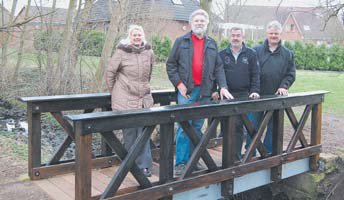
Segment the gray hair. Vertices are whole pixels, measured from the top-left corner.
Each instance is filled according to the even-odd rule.
[[[282,32],[282,27],[281,23],[280,23],[276,20],[272,21],[267,24],[266,30],[267,30],[271,28],[278,30],[281,32]]]
[[[233,26],[232,28],[231,26],[230,32],[240,30],[243,36],[245,35],[245,32],[243,28],[237,26]]]
[[[128,45],[130,45],[130,37],[131,33],[135,30],[137,30],[141,32],[143,37],[143,40],[142,40],[144,44],[144,46],[147,42],[145,38],[145,34],[142,26],[137,25],[133,24],[131,25],[130,25],[128,29],[126,38],[125,38],[121,40],[120,40],[119,44]]]
[[[193,11],[189,17],[189,23],[190,25],[192,21],[195,16],[200,15],[204,16],[206,18],[206,22],[209,23],[209,16],[207,12],[205,10],[201,9],[198,9],[194,11],[194,13]]]

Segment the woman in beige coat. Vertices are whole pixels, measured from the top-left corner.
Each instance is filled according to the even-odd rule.
[[[148,108],[153,106],[153,100],[150,88],[150,82],[154,57],[153,51],[150,46],[146,42],[143,29],[141,26],[135,25],[129,26],[128,34],[128,38],[120,41],[115,52],[110,61],[105,74],[106,83],[111,95],[112,111],[119,111],[133,109]],[[136,160],[136,163],[146,176],[151,176],[150,169],[152,165],[152,160],[149,141],[148,141],[143,150]],[[123,129],[124,144],[126,149],[129,151],[136,139],[143,131],[142,127],[136,128]]]

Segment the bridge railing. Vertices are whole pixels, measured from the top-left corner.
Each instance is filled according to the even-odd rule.
[[[50,177],[56,175],[72,172],[75,170],[75,159],[65,160],[61,160],[67,149],[75,140],[75,136],[73,130],[73,125],[64,119],[64,111],[76,111],[86,113],[96,112],[99,110],[104,111],[111,110],[111,97],[109,93],[95,93],[93,94],[63,95],[49,96],[27,97],[18,98],[20,101],[27,103],[28,136],[28,168],[30,179],[35,180]],[[66,135],[64,139],[47,163],[42,163],[42,146],[41,142],[42,134],[42,114],[49,112],[65,131]],[[102,155],[96,155],[96,158],[92,161],[94,169],[95,168],[109,167],[119,162],[118,156],[113,154],[111,149],[102,138],[101,147]],[[176,96],[174,90],[161,90],[157,91],[152,91],[155,104],[164,105],[168,105],[172,102],[176,102]]]
[[[119,112],[103,112],[74,115],[69,115],[64,118],[73,123],[73,133],[76,143],[75,184],[75,197],[79,200],[92,199],[137,199],[146,200],[163,198],[171,199],[174,194],[217,183],[221,183],[221,192],[223,197],[228,197],[233,194],[233,179],[252,172],[271,168],[271,182],[282,179],[282,166],[286,163],[310,157],[309,162],[310,169],[316,169],[321,147],[321,126],[322,104],[326,91],[295,93],[288,96],[265,96],[257,100],[239,99],[214,102],[210,104],[201,104],[173,105],[144,109]],[[91,196],[92,168],[94,164],[91,154],[92,150],[91,142],[93,133],[100,133],[111,148],[119,157],[121,161],[119,167],[102,195],[94,197]],[[152,183],[146,178],[135,164],[135,160],[157,125],[160,125],[160,138],[159,181]],[[176,179],[173,175],[173,164],[174,150],[173,146],[174,134],[174,126],[176,122],[180,124],[195,146],[194,150],[183,174]],[[252,134],[252,141],[241,162],[235,162],[235,117],[240,117],[244,122],[245,126]],[[137,139],[128,153],[113,132],[122,128],[144,127],[144,132]],[[222,149],[222,164],[218,166],[206,148],[211,137],[220,123],[223,132]],[[272,154],[268,154],[261,140],[270,118],[273,120],[273,143]],[[188,120],[213,118],[200,139]],[[140,186],[121,190],[119,188],[129,171],[132,173]],[[263,118],[257,130],[246,117],[248,112],[264,112]],[[292,137],[284,141],[284,111],[293,127]],[[309,141],[305,137],[303,130],[309,116],[311,116],[311,131]],[[196,172],[192,172],[201,157],[207,166],[207,170]],[[299,120],[292,109],[299,106],[306,106]],[[261,157],[252,157],[256,147],[260,153]],[[283,141],[289,145],[283,148]],[[298,140],[301,145],[296,147]]]

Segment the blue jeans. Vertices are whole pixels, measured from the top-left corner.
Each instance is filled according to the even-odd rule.
[[[178,127],[176,134],[176,166],[180,165],[181,164],[187,164],[187,163],[194,148],[192,144],[190,144],[190,140],[183,130],[179,124]],[[201,101],[200,96],[200,86],[196,86],[190,95],[190,98],[188,99],[183,96],[178,92],[178,97],[177,95],[178,103],[179,104],[185,104],[197,102]],[[198,135],[200,137],[202,136],[201,129],[203,125],[204,121],[204,119],[201,119],[197,120],[191,120],[189,121],[191,125],[195,128]]]
[[[266,134],[263,143],[266,148],[268,153],[271,153],[272,151],[272,127],[273,125],[272,120],[271,118],[267,125]],[[248,116],[249,120],[253,123],[254,127],[257,129],[261,122],[263,118],[264,112],[257,112],[253,113],[249,113]],[[248,133],[246,136],[246,146],[245,144],[246,151],[251,143],[251,138]],[[253,155],[255,155],[256,151],[255,150]],[[255,132],[254,134],[256,134]]]

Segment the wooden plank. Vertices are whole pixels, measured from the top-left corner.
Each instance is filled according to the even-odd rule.
[[[180,124],[185,133],[189,138],[191,142],[192,142],[194,146],[197,146],[201,140],[197,135],[196,131],[195,130],[190,124],[188,121],[184,121],[186,122],[181,122]],[[214,161],[207,150],[205,150],[201,156],[203,160],[207,166],[210,171],[213,171],[217,169],[216,163]]]
[[[63,191],[67,194],[74,199],[75,197],[75,180],[74,182],[75,176],[73,175],[63,175],[65,176],[60,176],[51,178],[48,180],[58,188]],[[67,177],[69,177],[73,180],[72,182],[67,179]]]
[[[128,173],[121,185],[120,187],[126,188],[127,187],[139,186],[138,182],[135,180],[134,176],[130,173]],[[110,179],[110,180],[107,185],[110,183],[111,179],[115,174],[118,169],[118,165],[116,168],[116,170],[113,170],[113,168],[106,168],[101,170],[101,173],[109,177]]]
[[[132,167],[137,157],[144,146],[150,138],[151,134],[156,126],[149,126],[151,127],[146,127],[141,135],[139,135],[134,144],[121,164],[115,174],[108,186],[105,190],[101,197],[103,199],[114,196],[119,188],[121,184]],[[150,184],[148,185],[141,185],[142,188],[147,188],[153,186]]]
[[[217,166],[222,166],[222,151],[220,152],[214,149],[208,149],[208,153],[209,152],[211,156],[214,160]]]
[[[113,153],[111,148],[107,143],[105,139],[106,138],[101,137],[101,155],[104,156],[111,156]],[[111,111],[111,107],[104,107],[103,106],[102,111]]]
[[[296,130],[299,124],[299,122],[298,122],[296,117],[292,109],[293,108],[286,108],[285,110],[289,119],[289,120],[291,123],[294,129],[295,130]],[[309,146],[305,137],[302,131],[301,132],[299,138],[300,142],[302,147],[306,147]]]
[[[58,148],[55,152],[52,157],[47,163],[48,166],[51,165],[57,164],[58,162],[63,156],[65,152],[73,141],[73,140],[70,136],[66,136],[62,143],[60,144]]]
[[[264,115],[263,119],[259,127],[257,132],[252,140],[250,145],[242,160],[242,163],[246,163],[251,158],[253,153],[255,150],[259,140],[260,140],[263,134],[270,119],[273,113],[273,111],[267,111]]]
[[[236,117],[232,116],[232,117],[225,118],[222,122],[221,127],[223,135],[222,160],[222,169],[226,169],[234,165],[236,154],[236,144],[235,139],[236,133],[235,135],[236,128],[235,130]],[[233,187],[234,183],[232,178],[231,180],[227,180],[222,182],[221,185],[221,194],[225,199],[229,199],[230,197],[233,193]]]
[[[229,101],[224,100],[217,103],[201,105],[188,104],[182,105],[175,105],[149,108],[123,111],[119,112],[106,112],[76,115],[70,115],[66,116],[67,119],[73,121],[85,121],[83,134],[88,134],[96,132],[100,132],[109,131],[126,128],[130,128],[148,126],[159,124],[185,121],[203,118],[214,117],[222,117],[230,115],[244,114],[244,113],[261,111],[287,108],[301,105],[314,104],[322,102],[324,93],[303,93],[301,94],[292,94],[289,96],[270,96],[257,100],[244,100],[236,99]],[[135,120],[135,124],[131,123]]]
[[[17,100],[24,102],[30,103],[38,108],[33,111],[36,112],[54,112],[72,110],[78,110],[100,108],[106,106],[111,106],[111,97],[109,93],[95,93],[91,94],[85,94],[63,95],[48,96],[28,97],[22,97]],[[174,90],[153,90],[152,95],[155,103],[176,101],[176,96]]]
[[[283,109],[279,109],[281,110],[275,110],[273,113],[273,120],[272,125],[273,123],[272,138],[272,155],[279,155],[283,153],[283,145],[284,125],[284,113]],[[282,170],[282,162],[281,164],[271,169],[271,180],[273,181],[277,181],[281,180]]]
[[[256,134],[256,129],[254,125],[252,125],[252,124],[248,118],[246,114],[244,115],[240,115],[240,118],[243,122],[245,127],[248,131],[248,133],[251,139],[254,138],[255,132]],[[257,148],[259,152],[263,158],[267,157],[267,151],[264,145],[263,144],[259,139],[257,142]]]
[[[315,154],[319,153],[321,150],[321,145],[309,147],[296,151],[286,154],[275,156],[270,157],[252,162],[246,163],[242,165],[238,166],[234,166],[226,169],[221,169],[217,171],[192,177],[186,179],[168,183],[161,185],[156,186],[149,188],[136,191],[131,193],[113,197],[106,199],[109,200],[130,200],[134,199],[147,200],[156,199],[182,192],[205,186],[223,181],[232,179],[235,177],[241,176],[248,173],[261,170],[272,167],[277,166],[284,162],[302,159]]]
[[[93,178],[93,171],[92,174],[92,180],[91,193],[92,195],[90,196],[94,196],[101,195],[102,191],[103,190],[106,188],[99,188],[99,190],[96,186],[95,188],[95,182]],[[75,176],[72,174],[67,174],[69,175],[64,175],[61,177],[72,185],[74,186],[75,184]]]
[[[206,145],[211,138],[212,134],[215,132],[220,121],[219,119],[215,118],[214,118],[210,125],[202,136],[201,138],[195,147],[195,148],[187,164],[185,169],[180,177],[182,179],[184,179],[192,174],[192,172],[199,160],[201,156],[206,157],[205,155],[209,155],[210,159],[209,160],[205,159],[204,160],[207,166],[209,171],[213,171],[217,170],[217,168],[216,164],[211,157],[208,151],[207,150]],[[194,134],[194,137],[198,138],[197,137],[196,133],[194,131],[190,132],[184,132],[188,135]],[[210,160],[210,165],[208,166],[209,162]]]
[[[71,196],[65,193],[66,192],[57,187],[52,183],[48,180],[50,179],[43,179],[45,180],[34,181],[33,183],[37,185],[53,199],[56,200],[72,200],[75,199]]]
[[[294,148],[298,139],[299,139],[300,134],[302,134],[302,131],[304,127],[310,113],[312,106],[313,105],[307,105],[305,108],[300,120],[300,122],[297,127],[289,143],[287,148],[287,152],[291,152]]]
[[[159,183],[161,184],[166,183],[172,180],[173,180],[173,174],[174,166],[173,162],[174,156],[174,145],[173,147],[174,139],[174,123],[169,123],[171,124],[161,124],[160,127],[160,150],[159,171]],[[169,196],[162,199],[160,200],[172,200],[173,196]]]
[[[37,167],[32,170],[35,172],[40,175],[34,177],[34,180],[37,180],[47,178],[58,175],[66,174],[68,173],[75,172],[75,164],[74,160],[71,160],[67,162],[61,162],[61,163],[48,166]],[[112,156],[110,157],[103,157],[92,159],[92,168],[100,168],[109,167],[113,165],[119,164],[120,162],[119,158],[116,156]]]
[[[82,132],[82,123],[78,122],[74,123],[74,124],[76,140],[76,153],[75,176],[75,199],[78,200],[88,200],[92,197],[91,190],[92,187],[91,182],[91,163],[92,157],[91,159],[92,149],[92,135],[83,135]]]
[[[124,161],[126,158],[128,154],[127,150],[125,148],[117,137],[115,136],[113,132],[102,132],[100,133],[106,142],[121,159],[122,160]],[[132,173],[139,184],[144,187],[148,187],[151,185],[149,180],[147,178],[139,168],[134,161],[132,168],[131,166],[130,171]]]
[[[47,165],[51,165],[59,163],[58,162],[63,156],[65,152],[72,142],[75,141],[75,136],[73,132],[73,128],[71,124],[66,120],[63,117],[63,116],[62,112],[51,112],[51,114],[61,126],[64,129],[68,136],[64,139],[64,141],[60,144],[58,149],[55,152],[52,157],[47,163]],[[89,110],[84,111],[84,113],[89,113],[93,111],[93,109],[89,109]]]
[[[32,111],[36,108],[31,105],[31,103],[30,102],[27,106],[28,131],[28,166],[29,176],[31,180],[32,180],[36,179],[34,178],[40,175],[41,174],[33,169],[41,166],[41,114],[39,113],[35,113]]]
[[[321,134],[322,116],[322,104],[320,103],[321,104],[314,105],[312,109],[311,126],[311,142],[310,142],[312,146],[321,144]],[[320,154],[316,154],[310,158],[310,168],[315,171],[318,169],[318,163],[320,156]]]

